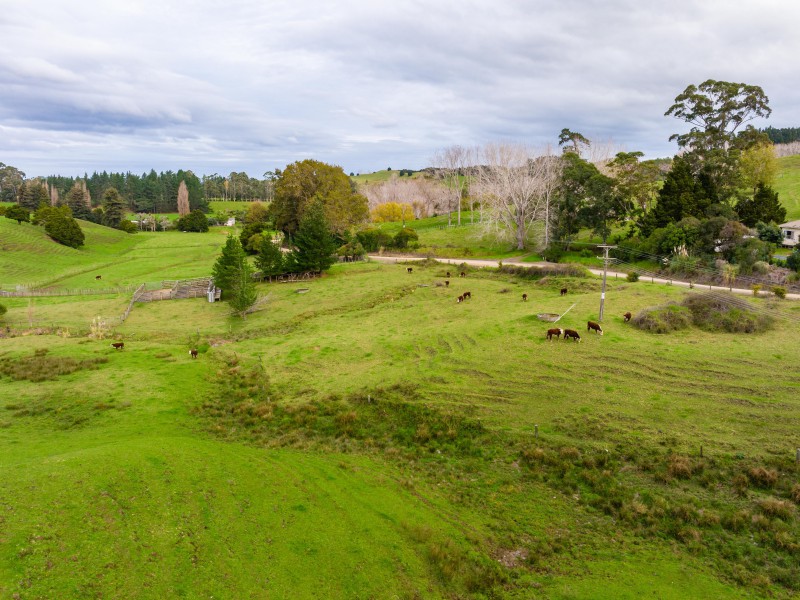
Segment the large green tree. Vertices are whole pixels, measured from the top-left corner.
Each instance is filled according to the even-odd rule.
[[[666,111],[665,116],[673,116],[691,124],[690,132],[673,134],[670,139],[678,142],[679,147],[686,150],[685,158],[690,163],[695,174],[703,172],[710,178],[724,201],[738,188],[740,175],[738,164],[741,151],[766,140],[767,136],[746,123],[760,117],[768,118],[771,113],[766,96],[761,87],[757,86],[709,79],[698,85],[690,85],[676,97],[673,105]]]
[[[758,222],[782,224],[785,221],[787,212],[785,207],[782,206],[778,198],[778,193],[770,187],[760,183],[757,184],[755,193],[752,199],[742,199],[736,206],[736,211],[741,222],[750,227],[754,227]]]
[[[229,235],[219,257],[212,268],[212,275],[215,286],[229,293],[233,290],[235,282],[242,265],[247,259],[238,237]]]
[[[50,197],[46,185],[40,180],[34,179],[23,182],[19,189],[19,204],[30,211],[35,211],[42,203],[49,204]]]
[[[6,208],[4,215],[7,219],[16,220],[20,225],[22,221],[26,222],[30,222],[30,211],[26,208],[20,205],[16,204]]]
[[[701,179],[694,176],[690,163],[684,156],[678,156],[673,161],[672,168],[666,177],[663,185],[658,193],[656,207],[645,215],[640,224],[640,228],[644,236],[649,235],[655,229],[664,227],[671,223],[676,223],[689,216],[701,219],[706,217],[706,211],[717,199],[714,193],[712,182],[707,179]]]
[[[609,234],[612,223],[623,218],[626,213],[626,202],[615,190],[613,179],[601,173],[595,165],[583,159],[576,152],[566,152],[562,159],[564,163],[557,217],[558,233],[562,239],[568,240],[582,227],[589,227],[605,240]]]
[[[103,194],[102,200],[103,212],[103,224],[109,227],[115,228],[119,228],[121,222],[125,216],[126,204],[115,187],[109,187]]]
[[[72,216],[69,207],[65,206],[59,207],[48,207],[44,210],[49,210],[50,214],[42,220],[44,221],[45,232],[55,241],[63,245],[74,248],[78,248],[84,244],[85,236],[78,223]]]
[[[66,204],[70,209],[74,218],[86,220],[94,220],[88,198],[88,192],[79,179],[70,189],[66,196]]]
[[[256,266],[261,272],[263,277],[271,277],[285,273],[286,267],[284,257],[282,252],[278,244],[274,243],[269,235],[264,235],[258,249],[258,253],[255,259]]]
[[[319,161],[309,159],[290,164],[279,176],[275,184],[274,199],[270,206],[270,214],[277,228],[290,236],[294,236],[309,205],[315,200],[321,201],[330,229],[338,235],[342,235],[354,225],[366,221],[369,213],[367,199],[356,191],[350,180],[341,167],[329,165]]]
[[[293,242],[295,247],[289,257],[289,265],[292,271],[299,272],[320,272],[328,269],[337,260],[335,253],[337,245],[329,228],[322,203],[318,199],[307,208],[294,237]]]
[[[255,304],[258,298],[256,286],[252,276],[254,272],[246,259],[240,262],[231,280],[231,288],[228,301],[231,308],[235,314],[244,319],[246,315]]]

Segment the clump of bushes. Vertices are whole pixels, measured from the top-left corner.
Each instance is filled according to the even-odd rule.
[[[757,313],[753,308],[742,300],[726,295],[716,293],[690,295],[679,304],[672,303],[642,311],[632,319],[632,324],[640,329],[654,333],[666,333],[688,328],[691,324],[710,332],[749,333],[759,333],[767,330],[771,327],[773,319],[767,315]]]
[[[722,331],[732,333],[754,333],[766,331],[772,324],[772,318],[766,315],[757,313],[751,306],[744,301],[736,298],[731,295],[715,293],[715,294],[690,295],[681,303],[691,311],[693,324],[707,331]]]
[[[95,369],[100,365],[108,362],[107,357],[102,357],[80,360],[70,357],[59,357],[49,356],[46,349],[35,350],[33,355],[16,358],[8,358],[0,359],[0,376],[7,376],[15,380],[26,380],[37,382],[56,379],[59,375],[66,375],[84,369]]]
[[[692,317],[690,312],[687,308],[676,303],[671,303],[666,305],[645,310],[636,315],[630,322],[639,329],[653,333],[663,334],[688,328],[692,323]]]
[[[636,282],[639,280],[639,276],[638,272],[634,271],[628,273],[626,278],[628,282]]]
[[[512,275],[526,279],[542,279],[546,277],[574,277],[583,278],[588,277],[588,272],[586,268],[578,264],[560,264],[558,265],[550,265],[542,267],[528,267],[513,265],[503,265],[499,267],[497,271],[504,274]]]

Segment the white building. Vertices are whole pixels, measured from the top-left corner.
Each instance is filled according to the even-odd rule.
[[[800,220],[788,222],[780,225],[783,237],[782,245],[785,247],[793,247],[800,242]]]

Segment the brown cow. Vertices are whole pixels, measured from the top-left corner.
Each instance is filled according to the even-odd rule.
[[[546,338],[551,341],[552,341],[553,336],[555,336],[558,340],[563,333],[563,330],[560,328],[552,328],[547,331]]]
[[[630,312],[626,312],[623,316],[624,316],[624,322],[628,322],[631,320],[632,316],[632,315]]]
[[[563,331],[564,339],[565,341],[570,338],[574,339],[576,342],[580,342],[581,338],[578,332],[574,330],[568,329],[564,329]]]
[[[463,298],[465,299],[470,298],[471,300],[471,292],[467,291],[463,293]]]
[[[95,278],[96,280],[100,280],[102,276],[101,275],[97,275]]]
[[[594,331],[602,336],[603,335],[603,331],[601,326],[597,323],[592,321],[588,321],[587,324],[587,331]]]
[[[460,303],[464,301],[464,297],[463,295],[459,295],[457,299],[457,303]]]
[[[567,294],[568,293],[568,289],[566,288],[561,288],[560,293],[561,296],[563,296]]]
[[[522,297],[523,302],[526,302],[528,298],[527,294],[523,292]]]
[[[460,274],[460,277],[466,277],[466,273],[462,271]]]
[[[198,355],[198,350],[196,349],[190,349],[189,353],[191,357],[191,358],[196,359]]]
[[[445,280],[445,286],[448,287],[449,287],[449,282],[450,284],[449,280]]]
[[[446,273],[446,277],[449,279],[451,276],[451,274],[448,270]]]
[[[411,274],[413,270],[413,268],[412,267],[408,267],[407,270],[408,273]]]
[[[113,342],[115,343],[111,343],[111,346],[117,350],[122,350],[124,347],[124,342]]]

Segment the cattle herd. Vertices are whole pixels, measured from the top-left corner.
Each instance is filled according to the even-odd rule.
[[[578,342],[582,341],[579,332],[573,329],[551,328],[546,331],[546,339],[550,341],[554,338],[558,339],[571,340]],[[593,332],[602,336],[603,330],[600,324],[591,320],[587,322],[587,332]],[[471,292],[467,291],[456,297],[456,303],[462,303],[471,298]],[[446,278],[444,282],[445,287],[449,287],[451,275],[451,271],[447,271],[445,276]],[[626,323],[631,320],[632,315],[629,311],[623,314],[623,319]],[[565,297],[569,292],[568,288],[565,287],[560,289],[560,295]],[[527,303],[528,297],[528,293],[522,293],[522,301]],[[407,273],[412,274],[414,269],[407,266]],[[462,271],[458,275],[463,278],[466,277],[466,272]]]

